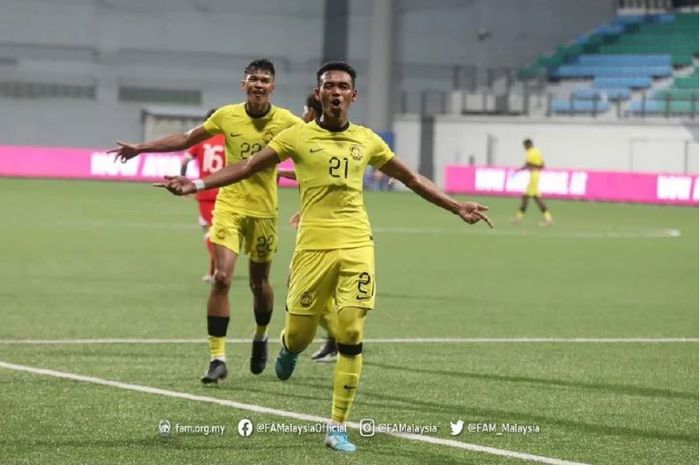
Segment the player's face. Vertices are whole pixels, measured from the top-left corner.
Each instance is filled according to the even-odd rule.
[[[246,94],[248,102],[258,105],[268,103],[270,98],[270,94],[273,92],[275,83],[273,75],[265,71],[256,70],[249,74],[246,74],[244,78],[241,82],[241,88]]]
[[[331,70],[321,75],[319,87],[316,90],[317,96],[323,107],[324,113],[328,114],[335,117],[346,114],[350,105],[357,99],[357,92],[352,83],[351,77],[347,72],[338,70]]]

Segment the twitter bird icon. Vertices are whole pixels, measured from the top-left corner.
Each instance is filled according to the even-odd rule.
[[[459,419],[456,423],[450,422],[450,434],[453,436],[459,435],[463,430],[464,426],[464,421]]]

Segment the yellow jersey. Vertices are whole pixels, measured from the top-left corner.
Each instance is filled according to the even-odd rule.
[[[533,165],[540,168],[544,165],[544,161],[540,150],[534,147],[532,147],[526,151],[526,163]]]
[[[363,182],[365,170],[369,164],[379,169],[394,156],[390,148],[376,133],[365,127],[349,123],[344,130],[336,131],[325,129],[315,121],[288,129],[276,136],[269,144],[282,161],[289,158],[293,160],[300,191],[301,216],[297,239],[296,250],[320,250],[353,248],[373,244],[369,220],[363,203]]]
[[[281,131],[297,124],[304,124],[302,120],[285,109],[272,105],[265,115],[258,117],[249,116],[245,108],[245,103],[222,106],[204,122],[203,127],[210,135],[222,133],[225,137],[226,165],[232,164],[248,158],[265,147]],[[244,215],[262,218],[275,218],[278,212],[277,187],[277,176],[276,167],[256,173],[249,178],[238,183],[222,187],[217,196],[217,209],[222,207]]]

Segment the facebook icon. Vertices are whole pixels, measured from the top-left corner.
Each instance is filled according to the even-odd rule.
[[[251,435],[253,431],[253,424],[250,419],[244,418],[239,421],[237,428],[239,435],[243,437],[247,437]]]

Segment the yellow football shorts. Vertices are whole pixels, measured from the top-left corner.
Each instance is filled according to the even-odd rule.
[[[277,250],[277,218],[260,218],[234,213],[229,210],[218,207],[214,211],[212,225],[209,233],[211,243],[223,246],[240,255],[242,249],[248,255],[251,261],[261,263],[270,262]]]
[[[525,191],[525,195],[535,197],[539,197],[540,195],[539,185],[540,175],[540,169],[530,170],[530,179]]]
[[[312,250],[294,251],[291,267],[290,284],[287,299],[287,309],[290,314],[313,315],[322,315],[328,311],[329,303],[333,303],[337,311],[347,307],[356,307],[370,309],[374,306],[376,289],[375,276],[374,250],[372,245],[348,249]]]

